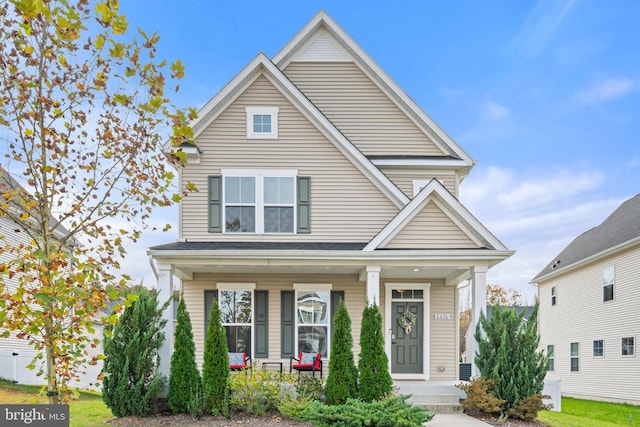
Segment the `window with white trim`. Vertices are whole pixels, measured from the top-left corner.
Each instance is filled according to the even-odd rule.
[[[556,305],[557,299],[556,288],[554,285],[551,289],[551,304],[552,306]]]
[[[252,353],[251,343],[253,342],[252,338],[253,322],[253,290],[256,285],[248,284],[218,284],[218,298],[222,325],[226,331],[228,351],[233,353],[238,352],[246,353],[250,358]]]
[[[622,340],[622,356],[633,356],[635,353],[635,341],[634,337],[623,337]]]
[[[247,133],[247,139],[278,139],[278,119],[279,107],[246,107]]]
[[[323,358],[329,357],[330,335],[329,336],[330,314],[330,291],[331,285],[293,285],[296,290],[296,335],[297,349],[296,354],[300,352],[317,353],[321,353]]]
[[[547,355],[549,359],[548,371],[554,371],[555,369],[555,362],[554,345],[547,345]]]
[[[297,171],[277,171],[223,170],[224,232],[229,233],[293,233],[295,229],[296,179]]]
[[[579,343],[577,342],[572,342],[570,345],[570,370],[573,372],[578,372],[579,370]]]
[[[610,301],[614,299],[614,291],[615,271],[614,266],[609,266],[603,270],[603,302]]]
[[[604,341],[603,339],[593,340],[593,357],[604,357]]]

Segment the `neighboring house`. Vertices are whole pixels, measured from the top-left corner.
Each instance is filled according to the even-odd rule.
[[[47,383],[42,376],[37,376],[37,370],[28,369],[27,365],[31,364],[38,352],[31,347],[26,339],[18,339],[13,331],[8,338],[0,338],[0,378],[24,384],[42,385]],[[6,247],[17,247],[21,245],[28,246],[33,239],[29,232],[32,228],[35,220],[31,218],[25,221],[15,222],[2,212],[4,208],[20,212],[21,206],[11,203],[0,205],[0,265],[9,262],[14,255],[2,249]],[[4,169],[0,166],[0,195],[4,194],[9,191],[16,191],[28,198],[32,196]],[[101,371],[102,365],[101,360],[98,365],[85,367],[84,374],[80,376],[79,381],[71,386],[84,387],[95,387],[96,380]],[[18,276],[10,277],[4,274],[2,282],[8,292],[13,292],[18,288]],[[54,232],[64,233],[67,231],[52,217],[51,222],[55,228]],[[95,336],[102,337],[102,325],[96,322],[95,329]],[[91,355],[102,354],[101,345],[89,351]]]
[[[200,191],[186,194],[179,207],[179,241],[154,247],[148,250],[162,296],[170,297],[174,291],[173,277],[177,277],[192,320],[198,365],[202,360],[209,311],[215,299],[220,303],[231,352],[247,352],[254,359],[286,362],[300,351],[317,352],[330,359],[333,314],[340,299],[344,300],[351,316],[356,360],[359,353],[360,316],[367,302],[379,304],[384,319],[385,345],[393,378],[456,379],[458,370],[458,284],[471,279],[476,318],[486,302],[486,271],[513,254],[458,201],[459,187],[476,162],[430,119],[328,15],[321,11],[273,58],[259,54],[202,108],[193,126],[195,145],[182,145],[189,162],[180,172],[181,183],[194,182]],[[160,368],[168,375],[174,323],[168,321]],[[416,323],[407,334],[398,319],[407,309],[416,315]]]
[[[640,358],[638,354],[638,340],[640,336],[640,315],[637,307],[640,295],[640,194],[625,202],[601,224],[577,237],[539,273],[531,281],[537,285],[540,304],[539,321],[541,338],[540,345],[551,354],[551,365],[546,379],[562,380],[562,395],[582,398],[640,404]]]

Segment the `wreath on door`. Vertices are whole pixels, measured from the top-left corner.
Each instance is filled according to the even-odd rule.
[[[402,313],[398,320],[399,326],[404,329],[406,334],[410,334],[413,326],[416,324],[416,316],[414,313],[407,310]]]

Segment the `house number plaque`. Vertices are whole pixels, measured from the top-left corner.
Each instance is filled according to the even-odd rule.
[[[435,314],[434,316],[435,320],[450,320],[451,318],[449,314]]]

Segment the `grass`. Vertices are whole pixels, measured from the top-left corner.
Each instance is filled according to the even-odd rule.
[[[70,404],[70,427],[104,427],[109,426],[106,421],[114,417],[102,400],[102,396],[96,393],[81,391],[77,399]],[[48,403],[47,398],[41,392],[41,387],[35,386],[17,385],[5,380],[0,380],[0,403],[5,404],[43,404]]]
[[[552,427],[598,427],[631,426],[640,427],[640,406],[586,400],[562,397],[562,412],[541,411],[538,415],[538,420]]]

